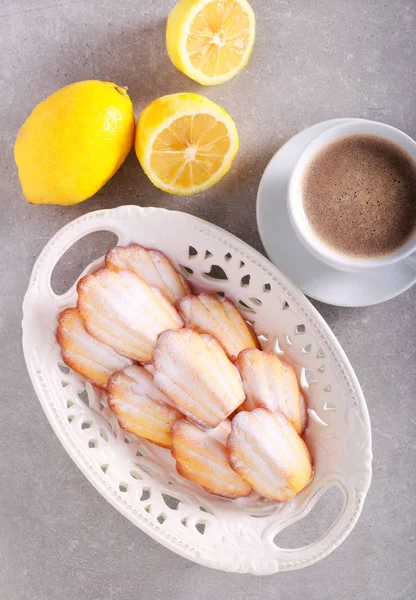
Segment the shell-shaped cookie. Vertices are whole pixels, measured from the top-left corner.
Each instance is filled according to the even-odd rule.
[[[174,308],[158,289],[150,287],[146,282],[133,273],[127,270],[115,272],[105,268],[95,273],[85,276],[78,283],[78,301],[77,306],[84,320],[87,331],[97,339],[110,346],[121,354],[139,362],[148,363],[152,361],[152,354],[159,334],[168,329],[178,329],[183,326],[182,320]]]
[[[139,276],[149,285],[158,289],[164,294],[169,301],[175,304],[186,295],[191,293],[191,289],[185,278],[179,273],[175,269],[167,257],[160,251],[151,249],[147,249],[137,244],[131,244],[125,247],[117,246],[109,250],[106,256],[105,261],[106,267],[114,271],[129,270]]]
[[[206,335],[201,335],[189,329],[185,328],[178,331],[167,331],[159,337],[154,354],[153,362],[155,381],[159,388],[172,400],[179,410],[199,425],[206,428],[215,427],[237,408],[244,400],[244,393],[239,373],[235,366],[230,362],[220,344],[213,337]]]
[[[176,469],[180,475],[202,486],[210,493],[227,498],[235,498],[248,495],[252,487],[232,469],[229,464],[226,446],[209,434],[186,420],[178,420],[172,427],[172,454],[176,461]]]
[[[299,434],[303,431],[304,425],[300,399],[301,395],[296,374],[293,367],[282,361],[275,354],[255,349],[248,349],[241,352],[235,364],[239,370],[242,378],[246,400],[242,408],[246,410],[252,410],[256,408],[266,408],[273,412],[279,410],[290,420]]]
[[[227,441],[230,465],[242,477],[262,496],[280,501],[285,501],[291,498],[303,489],[312,477],[312,465],[308,450],[302,438],[298,435],[290,421],[279,411],[273,413],[266,409],[258,408],[251,412],[245,411],[239,412],[233,419],[231,433]]]
[[[113,374],[108,383],[108,405],[115,414],[120,425],[124,430],[141,437],[161,446],[170,448],[171,444],[171,428],[174,422],[184,417],[177,409],[168,404],[168,400],[156,386],[152,375],[144,367],[137,365],[131,365],[123,370]]]
[[[217,339],[223,347],[229,358],[234,361],[240,352],[246,348],[260,348],[259,342],[252,327],[245,321],[235,305],[231,300],[225,297],[221,298],[214,294],[204,293],[197,296],[188,296],[182,299],[178,308],[186,326],[199,332],[211,335]]]
[[[71,368],[100,389],[106,389],[109,378],[113,373],[132,363],[130,360],[120,355],[110,347],[94,338],[86,331],[82,317],[76,308],[67,308],[58,316],[57,340],[62,349],[61,354],[63,361]]]

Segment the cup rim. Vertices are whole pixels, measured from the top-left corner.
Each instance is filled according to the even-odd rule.
[[[402,131],[390,125],[375,121],[361,119],[336,125],[314,138],[304,149],[297,160],[290,177],[288,189],[288,210],[291,223],[299,239],[312,254],[319,259],[335,268],[357,270],[387,266],[404,259],[416,251],[416,231],[410,239],[402,246],[387,255],[371,258],[349,257],[336,252],[319,240],[312,228],[303,209],[300,187],[301,177],[306,167],[314,155],[330,143],[347,136],[365,134],[383,138],[396,144],[416,163],[416,141]]]

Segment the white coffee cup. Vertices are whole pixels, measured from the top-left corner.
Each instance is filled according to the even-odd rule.
[[[333,142],[350,135],[373,135],[394,143],[407,153],[416,164],[416,142],[402,131],[385,124],[368,120],[353,120],[349,122],[337,125],[318,136],[307,146],[300,156],[294,168],[290,179],[288,193],[288,210],[291,222],[298,237],[311,254],[323,262],[337,269],[345,271],[359,271],[386,266],[405,259],[416,270],[416,232],[405,244],[389,254],[373,258],[358,258],[343,254],[328,247],[321,241],[311,226],[304,210],[302,198],[302,181],[305,170],[312,158],[320,151]]]

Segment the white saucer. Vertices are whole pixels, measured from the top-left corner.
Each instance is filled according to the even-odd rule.
[[[416,281],[416,272],[403,261],[393,265],[360,273],[349,273],[336,270],[320,262],[309,253],[297,238],[291,226],[287,209],[287,191],[290,174],[301,152],[315,137],[333,126],[353,119],[335,119],[316,124],[302,131],[289,140],[274,156],[267,167],[260,182],[257,198],[257,224],[262,242],[269,257],[308,297],[330,304],[347,307],[359,307],[373,305],[395,297],[411,287]]]

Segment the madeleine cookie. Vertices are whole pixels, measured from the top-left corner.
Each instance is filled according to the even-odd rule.
[[[85,276],[77,283],[78,301],[77,306],[84,320],[87,331],[97,339],[110,346],[121,354],[139,362],[148,363],[152,361],[152,354],[159,334],[168,329],[178,329],[183,326],[183,322],[174,308],[158,289],[150,287],[144,280],[127,270],[115,272],[105,268],[95,273]]]
[[[248,495],[252,487],[229,466],[226,446],[219,441],[186,420],[178,420],[172,427],[172,455],[175,459],[177,472],[182,476],[202,486],[210,493],[227,498],[235,498]]]
[[[237,414],[232,420],[232,430],[227,442],[230,463],[233,469],[251,485],[262,496],[280,501],[285,501],[291,498],[303,489],[312,477],[312,468],[311,461],[307,447],[290,422],[280,411],[273,413],[260,407],[251,412],[244,411]]]
[[[125,247],[117,246],[109,250],[105,258],[106,267],[114,271],[129,270],[139,276],[150,286],[156,288],[165,295],[169,301],[175,304],[186,295],[191,293],[191,289],[185,278],[179,273],[175,269],[166,256],[160,251],[151,249],[149,250],[137,244],[131,244]]]
[[[171,447],[171,437],[170,430],[173,423],[184,416],[169,404],[168,400],[156,386],[152,375],[143,366],[131,365],[123,370],[113,374],[108,383],[108,405],[115,414],[122,429],[164,447]]]
[[[187,328],[177,331],[167,331],[159,337],[154,353],[153,362],[155,381],[157,385],[188,418],[205,428],[215,427],[239,406],[244,400],[244,393],[240,377],[237,369],[229,360],[219,343],[209,335],[201,335]]]
[[[61,355],[64,362],[72,369],[84,377],[98,388],[106,389],[109,378],[113,373],[132,363],[130,360],[120,355],[110,347],[94,338],[86,331],[82,317],[76,308],[67,308],[58,316],[57,340],[61,348]]]
[[[198,296],[188,296],[182,299],[178,308],[186,326],[199,332],[211,335],[217,339],[223,347],[229,358],[234,362],[240,351],[246,348],[260,348],[259,342],[252,327],[245,321],[233,302],[226,297],[221,298],[214,294],[203,293]]]
[[[291,421],[298,433],[303,432],[303,426],[299,387],[295,371],[290,365],[281,361],[275,354],[255,349],[248,349],[241,352],[235,364],[239,370],[242,377],[244,390],[246,397],[243,409],[251,411],[256,408],[266,408],[273,412],[279,410]]]

